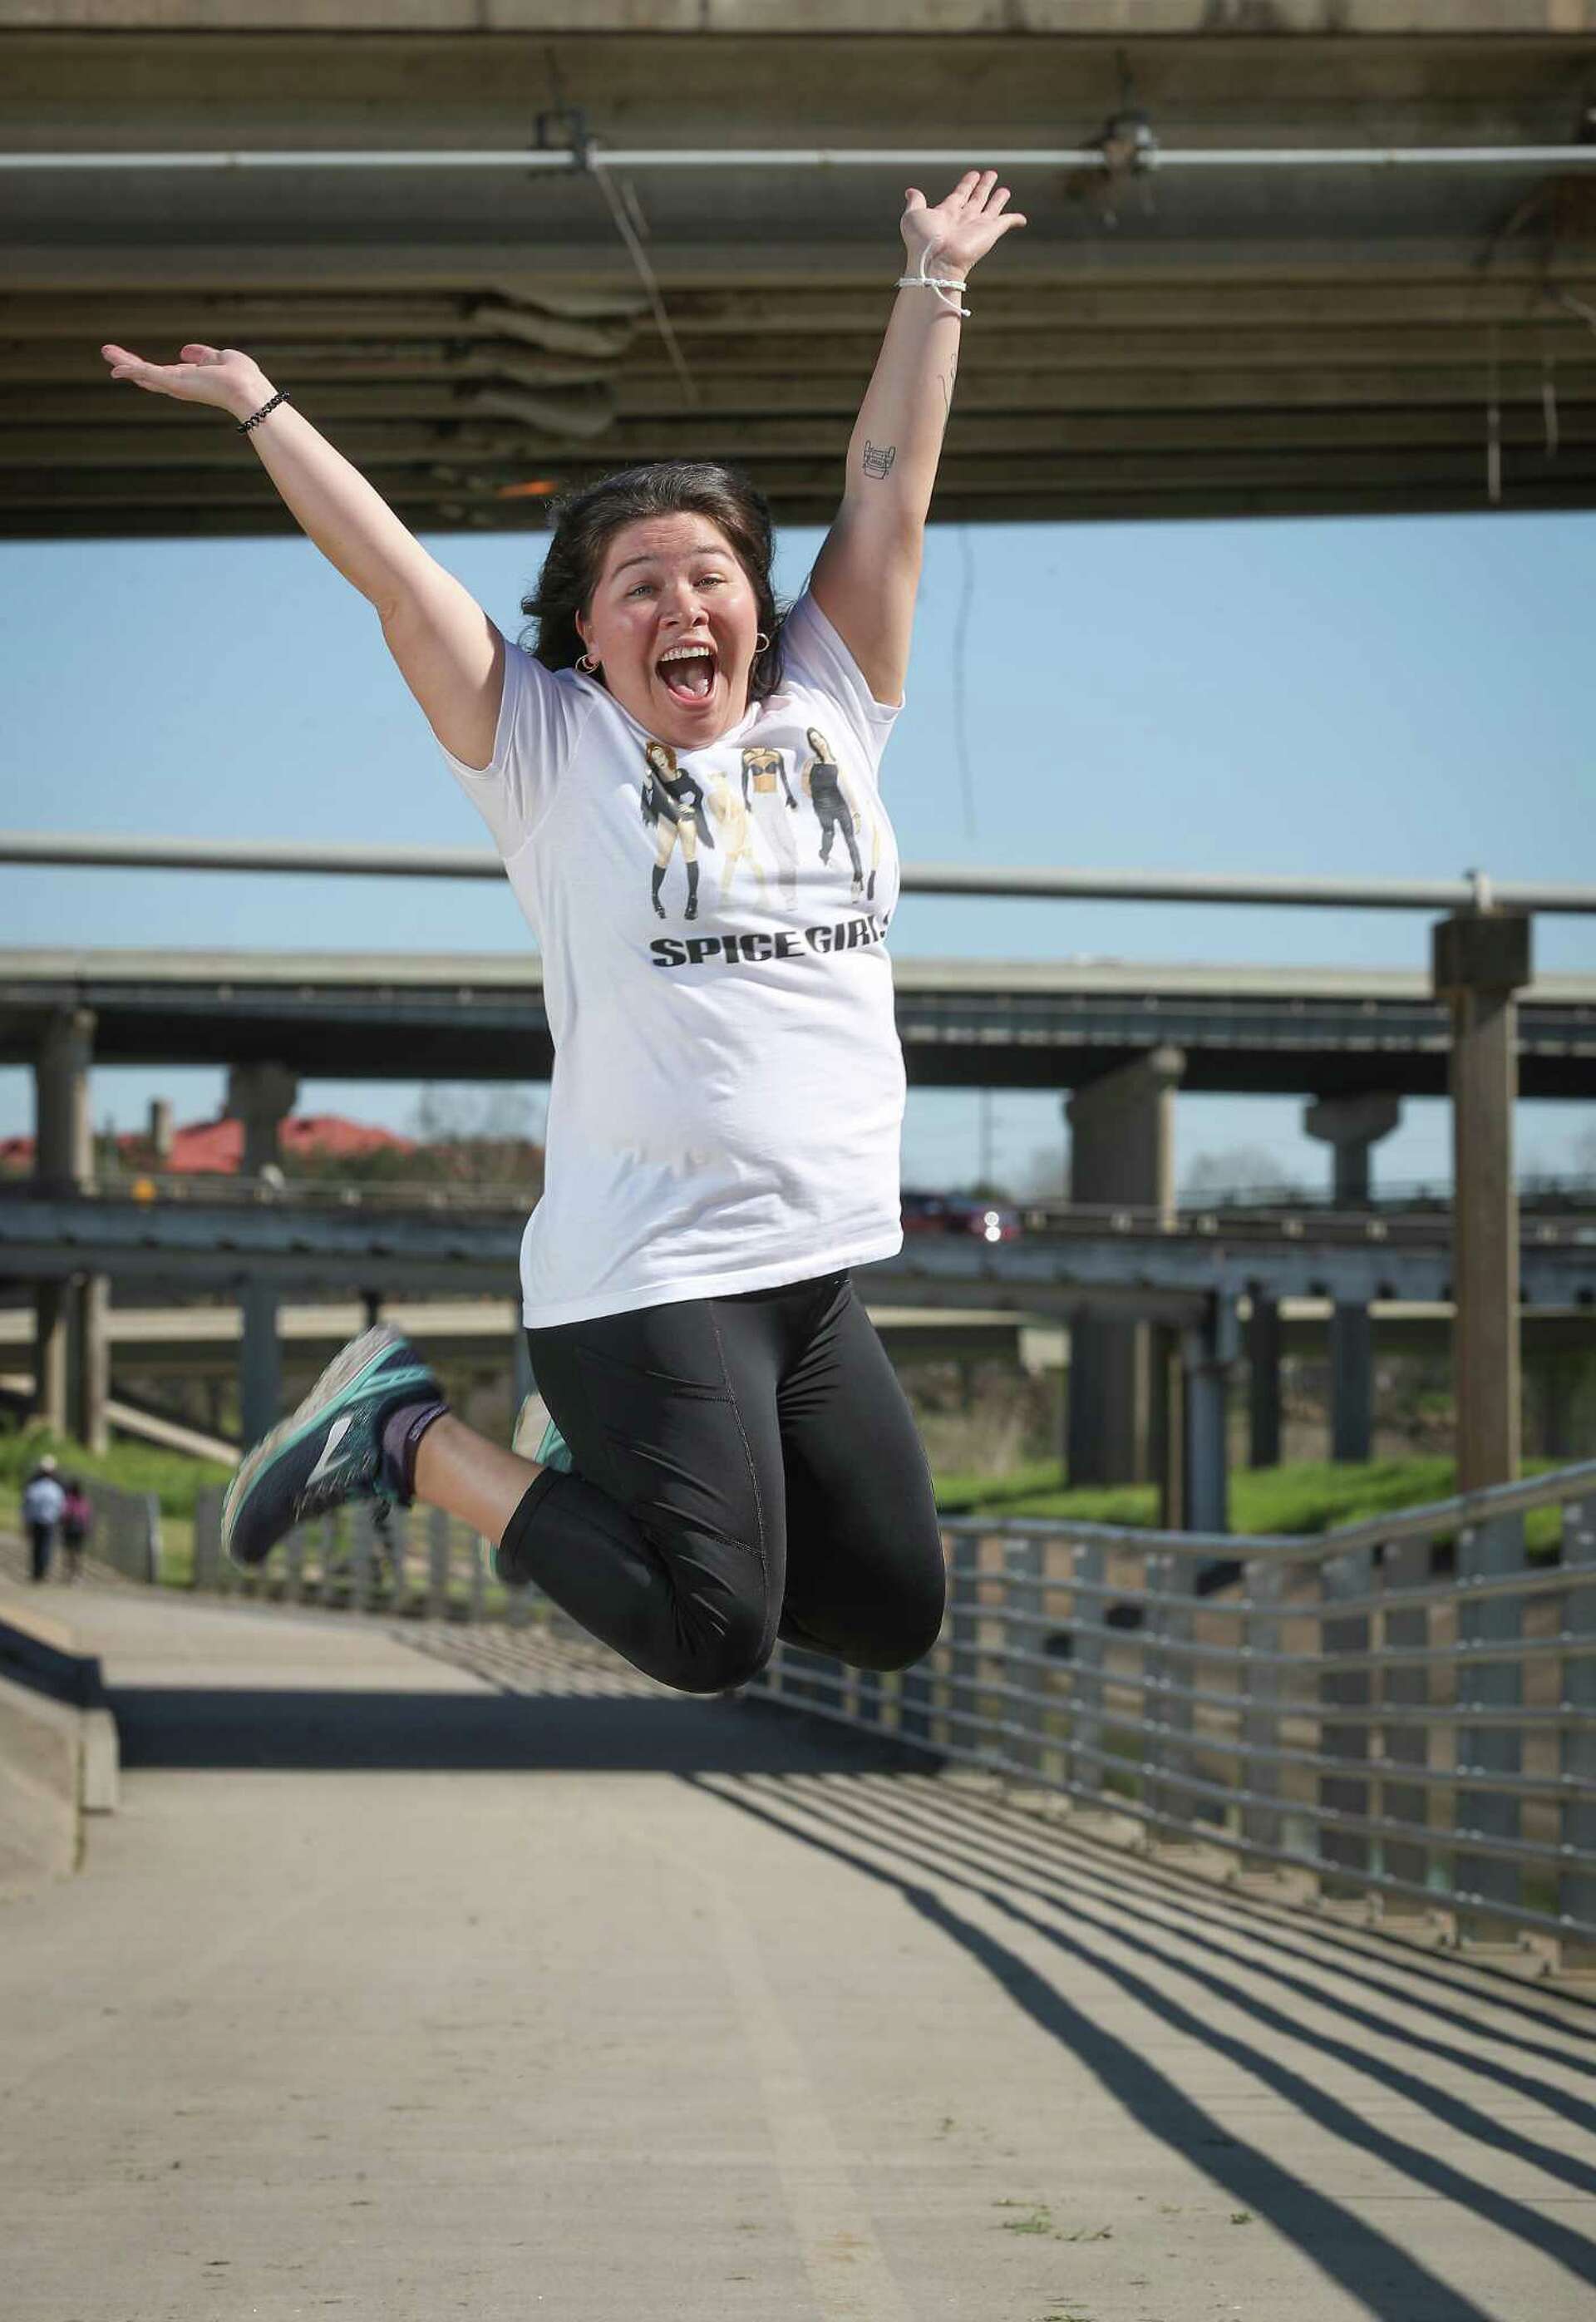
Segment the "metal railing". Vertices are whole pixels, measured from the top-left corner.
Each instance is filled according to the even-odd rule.
[[[1596,912],[1596,883],[1498,881],[1482,870],[1472,870],[1461,879],[1383,880],[989,865],[956,862],[904,864],[899,876],[901,892],[1004,896],[1061,900],[1127,900],[1429,911]],[[0,864],[314,874],[502,880],[505,866],[495,850],[485,847],[373,846],[366,843],[236,840],[162,836],[0,829]],[[14,165],[20,157],[0,155],[0,168]],[[1596,148],[1580,148],[1592,164],[1596,166]]]
[[[1596,1462],[1311,1538],[1170,1532],[1037,1519],[944,1521],[950,1604],[938,1645],[914,1668],[879,1675],[781,1644],[751,1692],[1127,1819],[1153,1840],[1209,1842],[1244,1869],[1290,1871],[1324,1899],[1373,1898],[1384,1921],[1480,1939],[1555,1937],[1566,1962],[1596,1963]],[[256,1573],[241,1574],[220,1555],[220,1491],[201,1495],[195,1519],[195,1585],[260,1599],[419,1617],[525,1623],[551,1614],[539,1592],[494,1582],[480,1538],[438,1510],[396,1511],[378,1527],[369,1505],[348,1507],[290,1536]]]
[[[491,1576],[487,1542],[469,1527],[438,1509],[394,1507],[378,1522],[370,1503],[354,1503],[293,1531],[258,1568],[246,1571],[233,1564],[221,1549],[221,1516],[225,1486],[199,1493],[195,1507],[193,1586],[248,1599],[408,1617],[477,1622],[497,1618],[517,1627],[546,1612],[546,1604],[534,1589],[506,1586]]]
[[[91,1478],[86,1485],[96,1515],[87,1551],[135,1582],[152,1585],[160,1580],[162,1542],[160,1502],[155,1493],[138,1493]]]
[[[756,1684],[762,1696],[1125,1817],[1154,1840],[1210,1842],[1245,1869],[1300,1873],[1324,1900],[1377,1898],[1382,1919],[1415,1918],[1473,1938],[1556,1937],[1566,1960],[1596,1961],[1596,1461],[1553,1476],[1307,1539],[1194,1535],[1034,1520],[947,1522],[950,1605],[938,1647],[911,1670],[879,1676],[783,1644]]]

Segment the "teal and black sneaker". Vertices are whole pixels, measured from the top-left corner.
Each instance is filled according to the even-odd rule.
[[[256,1566],[296,1524],[350,1500],[402,1497],[400,1483],[383,1459],[382,1437],[386,1420],[400,1406],[443,1401],[442,1387],[417,1351],[387,1325],[378,1324],[344,1348],[292,1415],[266,1436],[243,1460],[227,1491],[222,1518],[223,1546],[235,1563]]]
[[[575,1459],[541,1395],[534,1391],[523,1401],[513,1431],[512,1447],[520,1456],[534,1458],[541,1466],[553,1467],[562,1472],[572,1472]]]

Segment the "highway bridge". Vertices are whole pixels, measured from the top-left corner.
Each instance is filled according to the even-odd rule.
[[[1180,1087],[1193,1092],[1445,1095],[1448,1088],[1451,1014],[1420,971],[1119,962],[895,958],[898,1026],[914,1085],[1074,1089],[1158,1047],[1180,1052]],[[65,1010],[92,1014],[94,1059],[107,1064],[280,1064],[299,1077],[543,1081],[553,1069],[540,962],[535,955],[117,950],[87,947],[0,949],[0,1063],[34,1064],[45,1025]],[[1596,975],[1541,974],[1518,996],[1518,1075],[1521,1096],[1589,1101],[1596,1085]]]
[[[1170,1220],[1153,1209],[1081,1207],[1048,1212],[1048,1230],[991,1244],[974,1237],[911,1235],[899,1256],[861,1271],[884,1303],[978,1305],[1044,1312],[1101,1307],[1176,1322],[1194,1321],[1210,1298],[1235,1299],[1254,1285],[1272,1296],[1332,1295],[1340,1300],[1449,1298],[1453,1274],[1452,1221],[1447,1213],[1292,1216],[1230,1212],[1224,1221],[1197,1211]],[[335,1187],[319,1198],[287,1198],[274,1186],[169,1200],[118,1193],[47,1193],[24,1178],[0,1189],[0,1270],[23,1280],[87,1271],[216,1284],[264,1276],[278,1286],[369,1285],[385,1293],[459,1286],[488,1291],[515,1274],[524,1211],[464,1205],[442,1193],[431,1209],[370,1208]],[[1520,1263],[1524,1304],[1596,1305],[1596,1229],[1577,1216],[1538,1217],[1525,1231]]]
[[[1373,1433],[1373,1307],[1382,1302],[1450,1302],[1455,1274],[1451,1219],[1444,1213],[1300,1218],[1233,1213],[1226,1220],[1126,1207],[1057,1211],[1046,1230],[991,1245],[972,1238],[914,1235],[898,1257],[860,1271],[871,1303],[1069,1318],[1076,1330],[1107,1320],[1154,1324],[1156,1390],[1149,1422],[1154,1462],[1182,1521],[1208,1532],[1226,1527],[1228,1375],[1244,1352],[1244,1301],[1254,1388],[1254,1440],[1279,1438],[1280,1302],[1327,1296],[1332,1303],[1333,1440],[1336,1458],[1366,1458]],[[364,1207],[336,1198],[281,1200],[271,1186],[254,1189],[261,1198],[134,1199],[123,1194],[50,1193],[22,1181],[0,1197],[0,1278],[35,1288],[84,1280],[233,1292],[245,1306],[240,1388],[251,1440],[281,1405],[280,1299],[341,1286],[371,1298],[498,1291],[515,1279],[523,1214],[451,1204],[423,1211]],[[1523,1236],[1518,1276],[1521,1305],[1564,1312],[1596,1309],[1596,1230],[1576,1216],[1536,1218]],[[108,1367],[103,1315],[93,1330],[102,1399]]]
[[[976,520],[1586,507],[1596,498],[1596,292],[1588,10],[1577,0],[838,0],[809,16],[735,0],[461,7],[455,0],[333,0],[286,11],[263,0],[33,0],[0,11],[6,345],[0,374],[0,526],[14,536],[269,533],[289,523],[249,447],[215,418],[107,386],[96,348],[107,337],[161,354],[193,337],[248,347],[418,528],[526,528],[563,480],[661,455],[729,456],[748,464],[785,524],[830,519],[845,443],[890,302],[904,185],[940,188],[968,161],[999,160],[1030,223],[980,270],[935,515]]]

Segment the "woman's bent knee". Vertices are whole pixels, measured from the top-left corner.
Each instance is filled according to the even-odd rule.
[[[679,1690],[696,1695],[715,1695],[734,1690],[752,1681],[769,1661],[773,1641],[763,1631],[762,1625],[758,1632],[738,1628],[698,1641],[682,1659],[678,1672],[666,1679]]]
[[[895,1638],[866,1641],[844,1657],[853,1667],[882,1673],[910,1668],[926,1657],[936,1644],[942,1626],[940,1617],[935,1624]]]

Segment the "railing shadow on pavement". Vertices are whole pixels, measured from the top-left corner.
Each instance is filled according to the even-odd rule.
[[[782,1643],[750,1692],[948,1764],[977,1768],[1109,1820],[1124,1836],[1281,1897],[1371,1920],[1418,1943],[1464,1944],[1528,1969],[1596,1971],[1596,1462],[1317,1536],[1208,1536],[1042,1519],[944,1520],[950,1604],[938,1645],[913,1669],[878,1675]],[[368,1506],[347,1508],[289,1538],[257,1573],[238,1575],[220,1554],[219,1494],[196,1509],[195,1583],[272,1601],[535,1630],[553,1611],[536,1591],[499,1589],[480,1541],[439,1511],[396,1511],[384,1529]]]
[[[1183,1881],[1132,1877],[1129,1894],[1106,1899],[1093,1865],[1056,1833],[1046,1874],[1008,1859],[1007,1833],[995,1835],[984,1797],[947,1812],[947,1785],[903,1780],[697,1778],[716,1798],[864,1877],[880,1882],[985,1969],[1037,2027],[1060,2043],[1136,2124],[1289,2241],[1380,2322],[1445,2314],[1448,2322],[1491,2322],[1487,2310],[1358,2213],[1222,2121],[1152,2060],[1172,2037],[1229,2066],[1253,2088],[1280,2098],[1330,2139],[1511,2235],[1585,2283],[1596,2278],[1596,2244],[1530,2199],[1502,2190],[1493,2179],[1504,2156],[1539,2169],[1587,2196],[1596,2189],[1596,2150],[1589,2162],[1327,2028],[1349,2018],[1335,1986],[1341,1967],[1327,1961],[1309,2006],[1288,2016],[1250,1987],[1275,1973],[1262,1912],[1242,1917],[1236,1943],[1218,1945],[1194,1927]],[[1519,2056],[1545,2057],[1546,2050],[1496,2023],[1488,1999],[1469,2022],[1482,2055],[1453,2054],[1494,2086],[1518,2085],[1560,2119],[1591,2128],[1596,2117],[1568,2091],[1519,2071]],[[1391,2125],[1393,2093],[1490,2155],[1482,2168],[1466,2167]],[[1148,2036],[1125,2033],[1125,2010],[1116,2004],[1111,2025],[1060,1989],[1060,1979],[1084,1968],[1142,2012]],[[1331,2064],[1372,2084],[1368,2106],[1326,2083]],[[1536,2018],[1548,2033],[1560,2031],[1572,2004],[1545,1994]],[[1457,1962],[1446,1970],[1460,2000],[1478,2001],[1473,1970]],[[1389,2037],[1415,2045],[1408,2025],[1391,2023]]]

